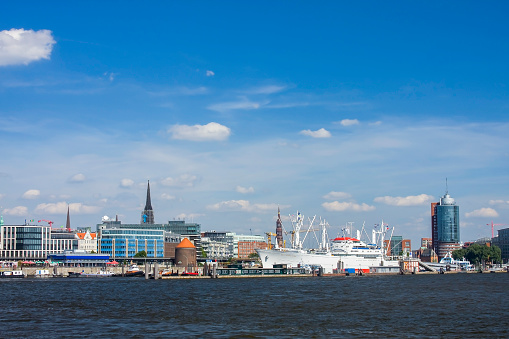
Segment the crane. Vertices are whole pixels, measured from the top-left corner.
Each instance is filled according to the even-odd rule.
[[[509,226],[506,224],[494,224],[492,220],[491,224],[485,224],[489,226],[491,225],[491,230],[492,236],[490,237],[494,238],[494,226]]]
[[[47,222],[50,226],[51,228],[54,222],[52,221],[46,220],[42,219],[44,220],[38,220],[39,224],[41,221]]]
[[[271,238],[272,236],[276,237],[276,234],[271,232],[267,232],[265,233],[267,236],[267,245],[268,249],[272,249],[273,245],[272,247]]]

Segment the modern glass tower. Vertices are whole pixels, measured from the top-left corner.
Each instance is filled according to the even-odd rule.
[[[447,193],[441,198],[439,203],[432,203],[432,225],[433,247],[439,258],[443,258],[447,253],[460,248],[459,208],[454,199]]]

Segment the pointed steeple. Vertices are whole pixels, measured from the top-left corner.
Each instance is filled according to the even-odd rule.
[[[150,184],[148,180],[147,193],[146,201],[145,210],[152,210],[151,200],[150,193]]]
[[[66,224],[66,228],[69,232],[71,230],[70,221],[70,217],[69,204],[68,206],[67,217]]]
[[[147,194],[146,203],[144,210],[141,214],[141,224],[154,224],[154,215],[151,203],[150,192],[150,184],[148,180],[147,190]]]

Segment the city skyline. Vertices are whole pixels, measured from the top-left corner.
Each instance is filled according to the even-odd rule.
[[[447,3],[346,4],[327,2],[319,4],[258,2],[256,6],[244,3],[210,4],[205,2],[160,4],[150,7],[127,1],[121,6],[93,1],[86,4],[60,3],[50,6],[33,2],[27,9],[10,2],[0,14],[0,213],[6,224],[20,224],[27,220],[51,220],[64,226],[69,206],[72,228],[93,227],[106,215],[130,223],[139,222],[149,179],[155,223],[181,218],[201,224],[203,230],[230,230],[241,234],[275,232],[278,206],[287,232],[289,227],[288,215],[299,211],[307,217],[324,217],[333,227],[331,236],[348,222],[369,228],[383,219],[416,248],[421,238],[431,237],[430,205],[448,191],[459,206],[461,242],[491,236],[491,224],[509,224],[509,195],[507,191],[509,161],[508,76],[507,64],[509,23],[504,17],[509,5],[454,1]]]

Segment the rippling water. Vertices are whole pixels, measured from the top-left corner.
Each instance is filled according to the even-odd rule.
[[[1,337],[81,337],[116,336],[137,337],[407,337],[509,337],[508,321],[509,311],[507,292],[509,287],[509,274],[437,274],[430,275],[339,277],[213,279],[165,280],[146,280],[139,278],[72,279],[68,278],[8,280],[0,280],[0,291],[2,306],[0,313]]]

